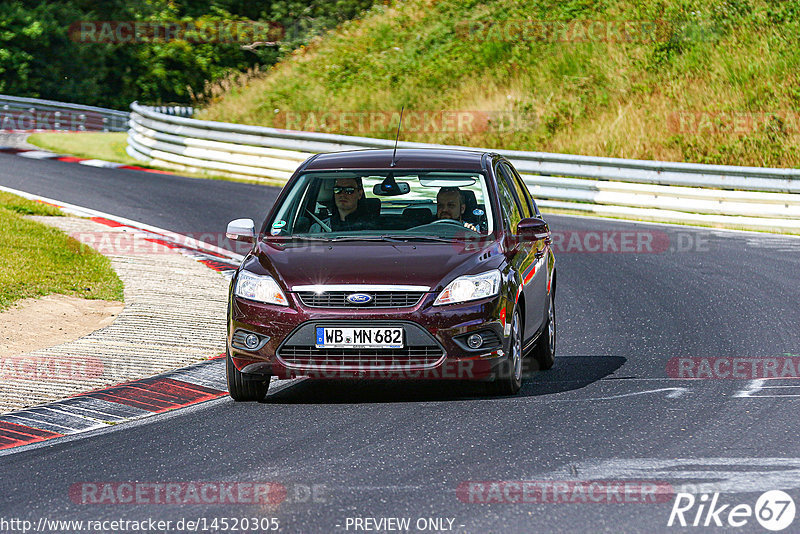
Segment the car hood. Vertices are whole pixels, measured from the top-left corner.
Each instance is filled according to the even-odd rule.
[[[257,262],[265,272],[274,276],[289,289],[299,285],[336,284],[380,284],[429,286],[432,290],[439,290],[457,276],[484,267],[488,269],[496,266],[493,260],[500,252],[497,244],[491,241],[481,243],[471,242],[435,243],[417,242],[397,243],[379,242],[303,243],[279,244],[260,242],[255,250]],[[254,266],[246,266],[253,271]]]

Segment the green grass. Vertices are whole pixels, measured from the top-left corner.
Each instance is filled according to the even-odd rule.
[[[27,141],[35,146],[61,154],[67,154],[82,158],[97,159],[122,163],[130,165],[141,165],[138,161],[128,155],[125,150],[127,146],[127,134],[123,132],[60,132],[56,133],[36,133],[29,136]]]
[[[64,216],[58,208],[38,201],[34,201],[5,192],[0,191],[0,208],[22,215]]]
[[[109,259],[105,257],[58,230],[26,218],[22,215],[59,215],[60,211],[50,206],[0,192],[0,311],[6,309],[17,300],[55,293],[78,296],[90,299],[123,300],[123,285],[111,267]]]
[[[49,132],[32,134],[26,139],[29,143],[43,149],[62,154],[91,159],[96,159],[147,168],[172,172],[187,177],[224,180],[247,183],[282,186],[284,182],[279,180],[272,180],[264,181],[224,175],[216,173],[197,173],[167,168],[148,164],[130,157],[125,150],[127,146],[127,132]]]
[[[788,167],[800,166],[800,73],[800,48],[796,44],[800,28],[800,8],[797,3],[778,0],[568,0],[410,0],[375,6],[360,20],[350,21],[298,50],[270,70],[243,83],[224,83],[224,90],[207,90],[209,104],[197,118],[281,127],[287,112],[377,112],[439,110],[504,112],[522,119],[510,127],[491,126],[482,130],[407,130],[400,135],[403,140],[604,156],[724,164]],[[567,21],[658,21],[655,39],[636,42],[567,39],[473,38],[464,24],[500,20]],[[338,121],[316,127],[325,132],[393,138],[397,121],[369,129]],[[681,117],[703,118],[689,123]]]

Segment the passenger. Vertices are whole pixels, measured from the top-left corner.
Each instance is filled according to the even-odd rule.
[[[331,230],[350,230],[363,228],[368,220],[365,207],[363,203],[364,194],[362,180],[358,178],[342,178],[336,179],[333,190],[334,194],[334,214],[323,221]],[[317,233],[327,231],[316,221],[308,231]]]
[[[457,187],[442,187],[437,194],[437,219],[441,220],[448,219],[457,221],[463,224],[464,227],[477,232],[478,230],[476,226],[470,223],[464,222],[462,218],[466,207],[463,198],[461,190]]]

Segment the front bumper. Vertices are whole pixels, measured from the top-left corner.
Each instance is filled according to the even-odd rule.
[[[237,369],[246,374],[271,374],[283,378],[306,376],[317,378],[368,378],[490,380],[497,366],[505,362],[507,351],[506,320],[511,314],[511,304],[503,295],[463,304],[433,307],[436,293],[427,293],[414,307],[394,308],[319,308],[305,307],[295,293],[289,293],[290,307],[283,307],[264,304],[231,296],[229,303],[228,332],[228,350]],[[317,349],[313,342],[314,326],[401,326],[404,331],[404,349]],[[467,336],[480,332],[488,343],[477,349],[471,349],[466,342]],[[248,332],[257,335],[260,341],[252,350],[245,347],[241,341]]]

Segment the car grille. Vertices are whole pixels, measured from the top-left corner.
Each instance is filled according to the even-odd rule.
[[[421,368],[433,366],[443,358],[443,351],[437,346],[418,346],[399,349],[371,349],[317,348],[313,346],[285,346],[279,350],[278,356],[288,365],[307,368],[325,366],[331,366],[339,368],[374,369],[403,368]]]
[[[363,304],[355,304],[348,301],[347,297],[357,292],[352,291],[333,291],[320,293],[307,291],[297,293],[303,304],[309,307],[336,308],[386,308],[413,307],[418,303],[425,293],[421,292],[393,291],[362,292],[373,297],[371,302]]]

